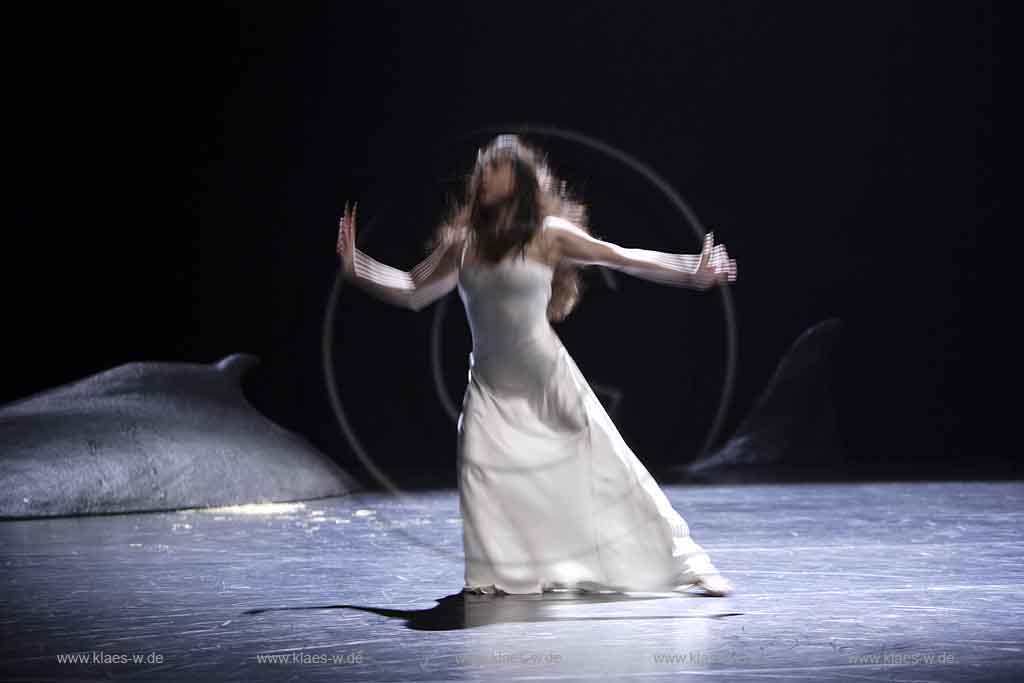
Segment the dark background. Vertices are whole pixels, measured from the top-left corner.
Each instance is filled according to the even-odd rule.
[[[997,235],[995,84],[1001,66],[995,6],[987,3],[713,3],[497,3],[435,4],[256,3],[21,9],[9,19],[8,141],[9,213],[3,259],[5,350],[1,401],[8,401],[134,360],[211,362],[239,350],[260,356],[263,365],[246,380],[247,393],[260,410],[359,472],[329,408],[321,352],[322,323],[337,270],[333,241],[344,200],[360,200],[360,247],[391,265],[410,268],[486,135],[458,137],[481,127],[529,123],[557,126],[599,139],[643,161],[669,182],[739,262],[739,280],[731,289],[739,327],[738,380],[720,444],[746,414],[792,342],[809,326],[835,316],[845,323],[834,366],[834,392],[843,444],[852,460],[918,462],[923,472],[956,462],[995,463],[1011,456],[993,443],[986,365],[992,322],[983,312],[983,237]],[[592,384],[622,392],[613,417],[642,460],[655,466],[692,459],[710,426],[721,392],[725,337],[720,292],[694,293],[618,275],[613,290],[594,268],[586,273],[588,292],[573,317],[556,328]],[[333,350],[340,394],[364,445],[381,464],[452,467],[456,432],[436,396],[430,370],[430,333],[437,307],[417,313],[387,307],[356,290],[340,292]],[[696,253],[700,246],[693,230],[651,184],[595,151],[544,136],[531,138],[591,205],[594,234],[627,246]],[[442,356],[448,392],[460,404],[470,341],[461,304],[453,292],[445,308]]]

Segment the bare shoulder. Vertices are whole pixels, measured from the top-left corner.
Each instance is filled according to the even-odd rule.
[[[559,261],[566,244],[574,238],[586,237],[587,233],[571,221],[556,215],[549,215],[544,218],[543,227],[544,241],[554,260]]]
[[[544,221],[546,234],[559,262],[565,261],[578,265],[605,265],[613,267],[621,261],[622,257],[621,249],[612,243],[598,239],[571,221],[557,216],[547,216]]]
[[[557,215],[549,215],[544,218],[543,225],[546,233],[556,240],[567,234],[577,234],[575,235],[587,234],[582,229],[570,221]]]
[[[425,277],[429,274],[439,270],[446,272],[456,269],[461,265],[461,259],[465,242],[462,237],[452,239],[443,239],[434,243],[429,249],[429,253],[412,270],[415,276]]]

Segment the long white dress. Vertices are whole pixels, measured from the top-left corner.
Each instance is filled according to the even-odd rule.
[[[469,264],[462,260],[457,289],[464,304],[472,333],[468,380],[458,424],[457,461],[465,559],[465,591],[481,593],[538,593],[555,589],[630,591],[668,591],[692,585],[701,577],[719,574],[704,550],[691,537],[687,523],[670,504],[662,490],[623,439],[546,317],[554,270],[543,262],[514,258],[495,264]]]

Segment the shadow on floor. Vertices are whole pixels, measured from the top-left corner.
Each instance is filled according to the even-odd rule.
[[[436,606],[426,609],[405,610],[389,608],[344,604],[252,609],[245,611],[243,615],[255,615],[269,612],[334,609],[351,609],[404,620],[407,629],[423,631],[451,631],[501,623],[636,620],[669,619],[720,619],[744,614],[739,612],[727,612],[708,614],[594,616],[566,616],[566,605],[589,605],[656,600],[672,600],[709,597],[694,593],[680,593],[670,596],[634,596],[623,594],[595,594],[560,591],[535,595],[479,595],[460,592],[440,598]]]

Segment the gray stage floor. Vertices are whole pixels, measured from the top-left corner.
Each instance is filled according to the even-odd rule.
[[[456,491],[418,492],[404,500],[382,494],[326,499],[276,509],[188,511],[0,523],[3,572],[0,653],[4,678],[30,680],[328,680],[591,679],[675,680],[687,675],[700,680],[882,680],[931,681],[1024,679],[1024,482],[669,486],[664,490],[738,592],[727,599],[687,594],[462,596],[461,525]]]

